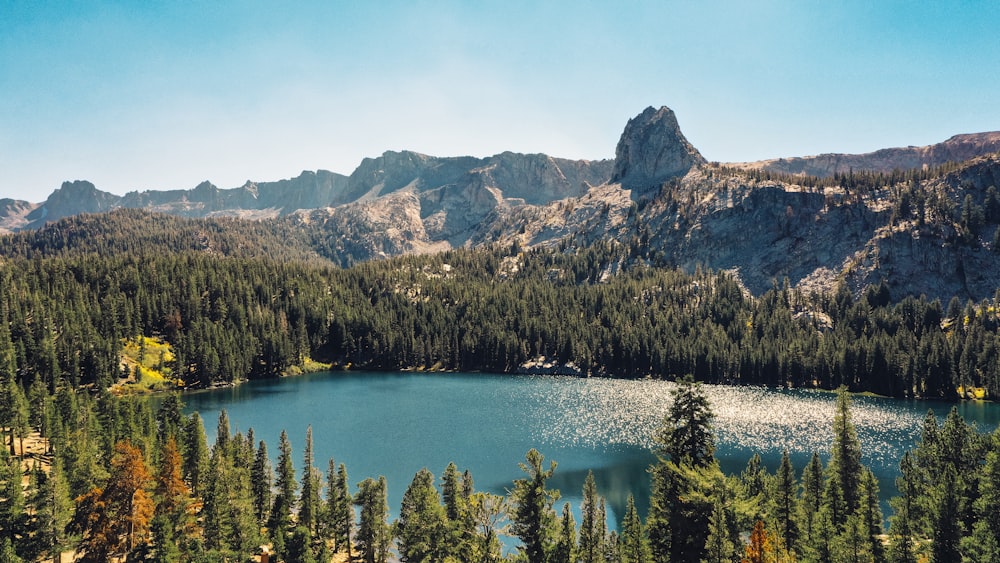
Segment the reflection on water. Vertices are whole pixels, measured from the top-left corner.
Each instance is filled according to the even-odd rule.
[[[634,494],[640,513],[646,514],[649,491],[648,466],[654,461],[652,436],[669,406],[672,382],[549,377],[524,377],[471,374],[330,373],[247,384],[236,388],[185,395],[188,411],[200,410],[212,440],[218,411],[225,407],[236,430],[251,428],[275,450],[281,429],[287,429],[300,464],[305,428],[312,424],[318,464],[323,470],[329,457],[346,464],[353,482],[381,474],[387,476],[392,514],[396,514],[402,494],[415,473],[424,466],[439,476],[450,460],[472,472],[477,488],[503,494],[522,474],[517,465],[531,446],[559,464],[551,485],[563,494],[577,509],[586,472],[593,469],[600,493],[608,499],[609,514],[622,515],[628,494]],[[827,392],[746,387],[704,386],[716,416],[717,454],[725,472],[739,472],[755,451],[772,472],[777,466],[783,449],[788,449],[798,472],[815,450],[825,457],[831,443],[834,395]],[[883,499],[895,494],[894,480],[902,452],[915,444],[928,407],[943,417],[950,404],[855,397],[852,412],[866,462],[879,478]],[[1000,406],[989,403],[960,404],[961,413],[984,430],[993,430],[1000,421]]]

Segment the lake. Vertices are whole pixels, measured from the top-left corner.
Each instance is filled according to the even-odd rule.
[[[471,471],[477,489],[502,494],[524,473],[517,467],[532,446],[559,464],[550,485],[563,493],[556,510],[567,500],[572,503],[578,519],[582,485],[588,470],[593,470],[600,493],[608,499],[610,526],[624,511],[627,495],[634,494],[639,512],[645,517],[649,493],[648,466],[655,461],[651,436],[669,407],[673,382],[477,374],[326,372],[297,377],[250,382],[237,387],[185,394],[185,412],[200,412],[212,443],[220,409],[227,410],[234,432],[253,428],[257,439],[265,439],[273,459],[277,454],[279,433],[285,428],[293,445],[297,478],[301,473],[306,427],[313,427],[316,465],[325,475],[329,458],[346,464],[352,486],[367,477],[387,477],[391,516],[396,516],[403,493],[417,471],[425,466],[439,479],[449,461]],[[739,473],[755,451],[772,473],[777,466],[783,449],[788,449],[798,475],[815,450],[827,460],[831,441],[835,394],[829,392],[704,385],[716,418],[717,455],[724,471]],[[943,420],[952,404],[855,396],[852,412],[866,462],[879,478],[885,516],[889,516],[885,500],[896,494],[894,483],[902,453],[915,445],[929,407]],[[961,414],[986,432],[1000,424],[1000,405],[980,402],[958,403]]]

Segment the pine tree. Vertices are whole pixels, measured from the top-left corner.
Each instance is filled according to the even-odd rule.
[[[290,531],[292,510],[297,486],[292,458],[292,448],[284,429],[279,436],[279,455],[277,466],[275,483],[276,493],[274,497],[274,502],[268,527],[272,537],[283,536]]]
[[[583,486],[583,498],[581,506],[582,519],[580,527],[578,557],[581,563],[598,563],[602,556],[605,527],[599,520],[599,499],[593,472],[589,470]]]
[[[576,525],[570,507],[570,503],[565,503],[563,509],[561,518],[559,520],[559,533],[553,553],[550,559],[551,563],[575,563],[576,535]]]
[[[447,466],[442,476],[442,488],[441,492],[448,520],[453,522],[458,520],[460,515],[460,501],[461,503],[459,477],[457,467],[454,462],[450,462]]]
[[[793,552],[798,538],[798,527],[795,517],[795,509],[796,505],[795,491],[796,487],[793,467],[787,449],[783,451],[780,465],[775,478],[774,494],[772,500],[778,535],[782,540],[786,549]]]
[[[737,553],[737,545],[731,540],[730,525],[726,507],[723,499],[724,493],[720,491],[715,496],[712,514],[709,520],[708,529],[708,536],[706,542],[704,563],[732,563]]]
[[[1000,428],[991,434],[991,447],[986,456],[979,489],[980,497],[973,502],[977,519],[973,527],[972,534],[963,545],[967,553],[974,560],[980,562],[1000,561],[1000,493]]]
[[[155,507],[154,516],[161,517],[160,532],[175,545],[200,535],[196,517],[201,508],[201,503],[193,498],[190,489],[182,478],[182,460],[173,434],[168,434],[161,454],[160,467],[156,477],[155,497],[157,502]],[[162,548],[164,544],[158,543],[158,548]]]
[[[870,469],[864,468],[862,472],[859,505],[855,513],[859,518],[866,540],[869,545],[866,552],[871,554],[875,561],[884,561],[885,557],[884,549],[881,539],[883,532],[882,524],[883,518],[879,502],[879,489],[876,477]]]
[[[254,510],[259,526],[264,528],[270,516],[273,473],[265,441],[261,440],[257,449],[251,474],[251,482]]]
[[[912,540],[914,533],[914,526],[913,517],[916,507],[918,491],[917,476],[917,469],[909,452],[905,452],[900,464],[900,475],[896,480],[896,486],[901,495],[890,500],[894,513],[891,520],[890,530],[892,541],[890,551],[890,560],[897,563],[915,563],[916,559],[912,547]]]
[[[314,535],[318,530],[320,503],[321,475],[314,466],[312,430],[310,425],[306,432],[306,445],[304,455],[304,461],[302,477],[301,495],[299,500],[298,525],[307,527]]]
[[[346,551],[350,560],[352,554],[352,539],[354,520],[353,500],[350,494],[348,477],[345,465],[340,463],[335,476],[332,474],[334,462],[331,458],[330,465],[329,489],[327,503],[327,516],[334,543],[334,549],[338,552]]]
[[[714,460],[715,439],[711,429],[711,422],[714,416],[709,406],[708,400],[698,383],[689,375],[678,381],[677,387],[673,392],[673,402],[656,436],[662,455],[677,464],[684,462],[697,466],[707,466]]]
[[[184,478],[195,495],[200,496],[204,494],[205,479],[208,468],[209,454],[202,419],[196,411],[186,421],[184,427],[183,470]]]
[[[396,520],[394,534],[398,540],[398,549],[401,561],[408,563],[438,561],[443,560],[448,550],[450,541],[447,535],[448,521],[437,490],[434,485],[434,475],[425,468],[417,472],[404,494],[398,520]]]
[[[24,491],[22,483],[23,477],[20,460],[7,453],[6,448],[0,447],[0,488],[0,529],[0,537],[5,537],[13,541],[23,528],[25,516],[25,506]]]
[[[846,512],[833,514],[833,522],[837,525],[841,525],[846,519],[846,515],[855,511],[858,507],[860,495],[859,486],[862,471],[861,456],[861,447],[851,418],[850,407],[850,397],[845,386],[837,389],[837,399],[834,420],[834,442],[832,447],[829,471],[839,486]]]
[[[106,561],[116,554],[130,554],[138,545],[144,545],[149,541],[150,523],[154,510],[154,504],[147,490],[153,482],[146,468],[141,451],[126,441],[117,443],[111,465],[111,475],[103,489],[95,489],[77,500],[77,508],[71,527],[83,534],[83,539],[77,551],[83,553],[83,561]]]
[[[521,463],[520,468],[529,476],[514,481],[514,488],[511,492],[512,519],[511,532],[524,543],[519,548],[523,552],[529,563],[544,563],[552,549],[556,516],[552,506],[559,497],[558,491],[545,489],[546,481],[552,477],[557,464],[551,461],[549,470],[543,469],[544,456],[532,448],[526,455],[526,463]]]
[[[387,563],[391,539],[391,532],[387,522],[388,514],[388,508],[386,498],[386,482],[384,476],[376,480],[369,478],[358,484],[358,491],[354,498],[354,504],[360,507],[360,515],[356,539],[361,560],[365,563]]]
[[[639,516],[636,510],[633,496],[629,495],[627,499],[626,510],[622,523],[621,534],[619,538],[619,546],[622,563],[649,563],[653,561],[649,545]]]
[[[958,480],[954,467],[947,466],[942,475],[940,483],[934,492],[933,497],[932,556],[934,561],[961,561],[960,541],[962,536],[962,525],[960,519],[960,496]]]

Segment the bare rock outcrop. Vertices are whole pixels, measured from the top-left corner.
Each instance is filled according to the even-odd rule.
[[[687,140],[681,132],[674,112],[664,105],[658,110],[650,107],[628,122],[616,148],[616,159],[611,181],[622,185],[630,189],[640,189],[657,186],[667,180],[685,175],[692,168],[706,162],[702,156]]]

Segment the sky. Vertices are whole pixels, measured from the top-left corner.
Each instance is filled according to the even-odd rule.
[[[41,202],[64,181],[89,180],[100,189],[118,194],[145,189],[190,189],[205,179],[222,188],[297,176],[303,170],[325,169],[349,175],[363,159],[391,150],[411,150],[435,156],[487,156],[509,150],[577,159],[610,159],[626,122],[648,106],[673,108],[684,133],[708,160],[731,162],[835,152],[858,153],[887,147],[932,144],[959,133],[1000,130],[1000,2],[986,1],[614,1],[335,1],[309,2],[205,1],[31,2],[0,0],[0,197]]]

